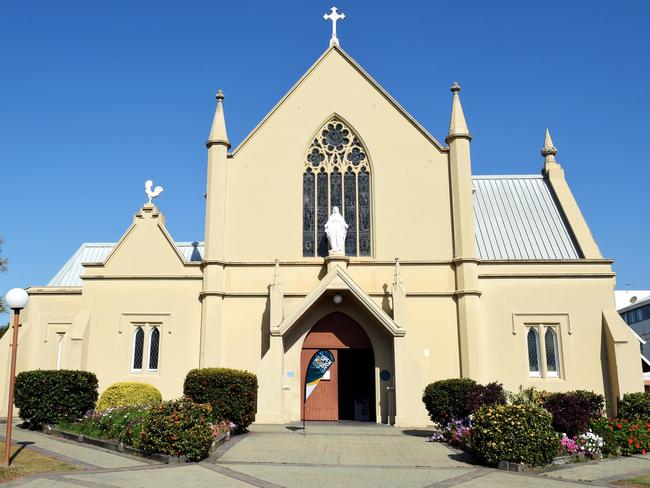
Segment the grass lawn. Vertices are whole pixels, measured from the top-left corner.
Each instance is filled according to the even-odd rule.
[[[642,476],[628,479],[624,480],[617,481],[616,484],[628,488],[635,488],[650,487],[650,475],[645,475],[647,476]]]
[[[10,467],[0,466],[0,482],[6,481],[35,473],[45,472],[68,471],[79,469],[77,466],[71,465],[36,452],[32,451],[28,447],[24,448],[20,446],[12,446],[12,458],[18,450],[18,454],[13,459]],[[4,453],[5,443],[0,441],[0,452]]]

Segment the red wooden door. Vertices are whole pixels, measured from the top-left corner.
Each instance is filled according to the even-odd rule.
[[[304,420],[327,420],[334,421],[338,420],[338,357],[336,349],[329,349],[334,358],[334,362],[329,370],[330,379],[322,379],[307,400],[306,406],[304,408]],[[302,387],[301,400],[303,406],[305,389],[304,391],[306,370],[309,362],[318,349],[303,349],[301,352],[301,383]]]

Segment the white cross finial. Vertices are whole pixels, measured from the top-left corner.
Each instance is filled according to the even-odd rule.
[[[339,46],[339,41],[337,35],[337,31],[336,27],[337,21],[345,19],[345,14],[343,13],[339,14],[336,7],[331,7],[331,14],[324,14],[323,18],[327,21],[328,20],[332,20],[332,36],[330,40],[330,47],[334,45]]]

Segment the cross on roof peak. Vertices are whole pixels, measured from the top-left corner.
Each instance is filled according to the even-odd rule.
[[[337,9],[335,6],[331,8],[330,14],[324,14],[323,17],[326,21],[331,19],[332,23],[332,36],[330,40],[330,47],[334,45],[339,46],[339,41],[337,36],[337,32],[336,25],[338,20],[342,20],[346,17],[344,13],[339,14]]]

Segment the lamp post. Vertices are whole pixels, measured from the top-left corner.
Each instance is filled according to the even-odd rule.
[[[10,453],[12,429],[13,406],[14,400],[14,388],[16,364],[18,333],[20,314],[21,310],[27,305],[29,297],[26,291],[21,288],[14,288],[9,291],[6,296],[6,302],[8,307],[13,310],[13,326],[12,347],[10,376],[8,406],[5,445],[5,465],[10,466]]]

